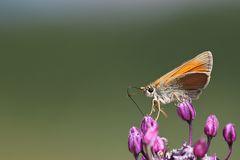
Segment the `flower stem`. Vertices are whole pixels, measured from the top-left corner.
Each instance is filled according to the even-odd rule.
[[[209,149],[211,142],[212,138],[213,137],[207,136],[207,143]]]
[[[144,150],[144,154],[143,154],[147,160],[152,160],[152,154],[150,145],[144,144],[143,146]]]
[[[189,128],[189,140],[188,140],[190,147],[192,144],[192,122],[190,121],[188,122]]]
[[[232,145],[229,145],[229,149],[227,157],[224,159],[227,160],[230,158],[232,151]]]
[[[147,156],[143,150],[142,152],[141,152],[144,158],[147,158]]]

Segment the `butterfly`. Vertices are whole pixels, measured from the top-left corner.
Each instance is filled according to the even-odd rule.
[[[148,85],[138,88],[148,97],[152,98],[152,107],[149,115],[152,115],[156,108],[158,110],[156,120],[159,118],[160,112],[167,116],[167,114],[160,108],[161,104],[167,104],[172,102],[176,103],[180,103],[186,100],[191,101],[199,98],[202,91],[209,83],[212,69],[213,65],[213,57],[211,51],[205,51],[192,59],[184,63],[178,67],[159,78]]]

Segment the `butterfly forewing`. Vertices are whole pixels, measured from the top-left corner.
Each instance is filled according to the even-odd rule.
[[[200,54],[194,58],[184,63],[180,66],[168,73],[158,79],[152,83],[151,84],[156,88],[159,90],[168,90],[172,92],[173,91],[184,91],[184,93],[188,96],[193,99],[197,99],[201,92],[201,89],[205,88],[209,82],[213,63],[212,53],[209,51],[207,51]]]

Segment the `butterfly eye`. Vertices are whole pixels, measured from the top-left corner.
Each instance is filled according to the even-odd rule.
[[[149,88],[148,91],[150,93],[151,93],[155,90],[153,88]]]

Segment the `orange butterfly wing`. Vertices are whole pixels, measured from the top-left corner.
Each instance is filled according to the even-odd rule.
[[[177,84],[177,85],[182,87],[178,89],[189,90],[199,90],[206,87],[209,82],[210,78],[211,70],[212,70],[213,62],[212,54],[209,50],[198,55],[194,58],[184,63],[180,66],[168,73],[164,75],[152,83],[151,83],[154,87],[159,88],[167,88]]]

